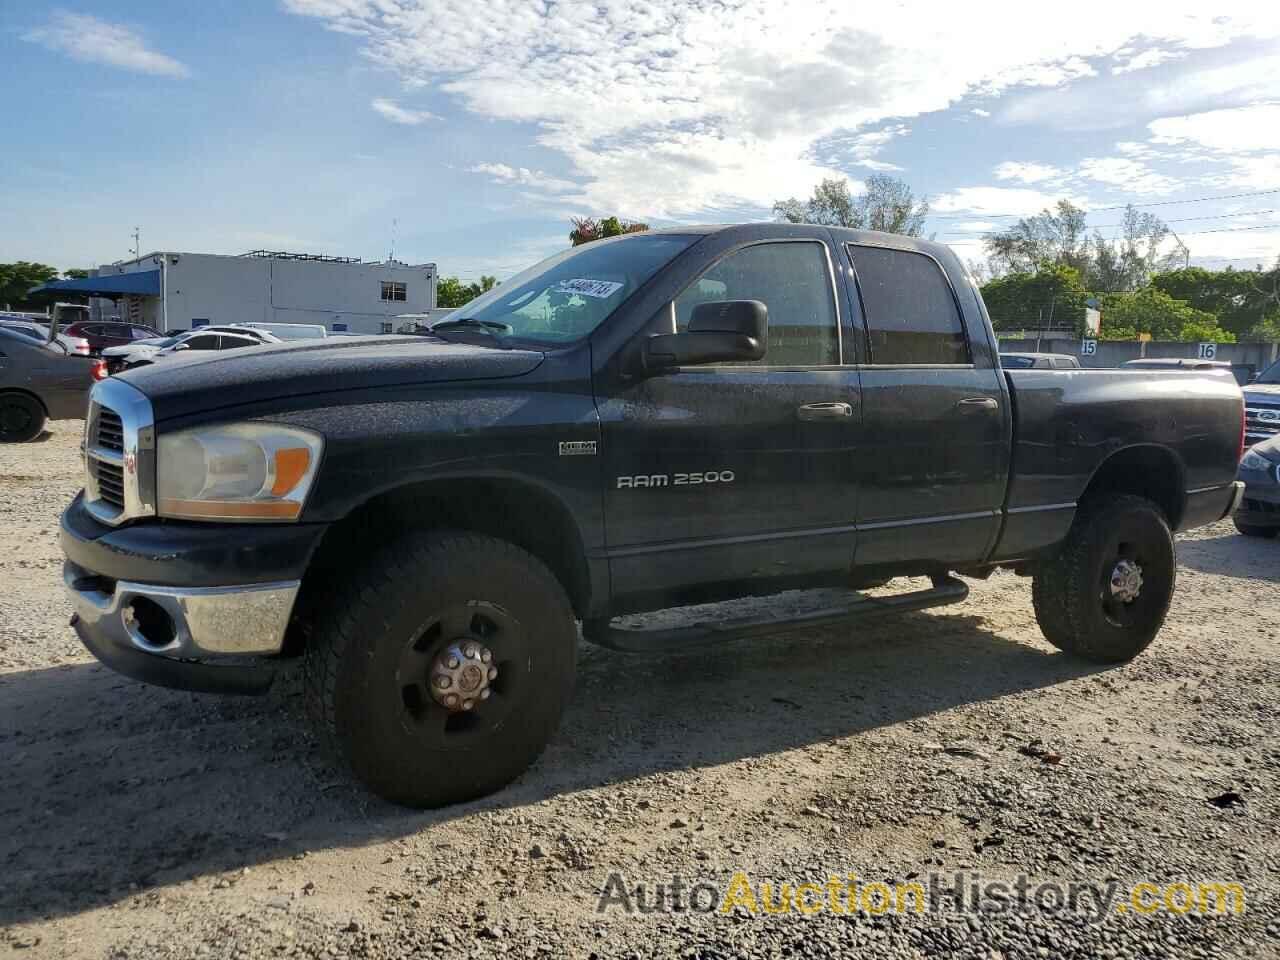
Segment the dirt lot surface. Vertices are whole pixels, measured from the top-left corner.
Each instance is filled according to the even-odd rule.
[[[633,657],[584,646],[575,698],[560,732],[535,768],[495,797],[436,812],[410,812],[379,801],[321,758],[303,719],[298,682],[288,678],[263,699],[217,698],[144,687],[99,667],[75,641],[61,584],[56,517],[78,487],[78,423],[62,423],[41,443],[0,449],[0,953],[40,957],[551,957],[678,956],[1255,957],[1280,955],[1280,724],[1280,543],[1247,539],[1222,523],[1180,538],[1179,586],[1168,624],[1152,648],[1130,665],[1102,669],[1062,657],[1040,637],[1025,580],[1003,574],[975,584],[967,603],[838,631],[816,631],[673,656]],[[595,912],[611,871],[656,903],[655,884],[710,882],[723,894],[738,869],[753,886],[845,878],[902,883],[940,873],[946,895],[957,872],[994,880],[1119,882],[1134,882],[1239,881],[1248,893],[1244,916],[1016,911],[962,915],[947,900],[936,914],[813,913]]]

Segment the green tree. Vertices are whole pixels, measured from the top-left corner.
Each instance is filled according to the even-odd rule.
[[[463,305],[471,299],[466,288],[457,277],[439,277],[437,283],[436,299],[438,308],[455,308]]]
[[[1153,340],[1213,340],[1217,342],[1234,342],[1234,335],[1218,326],[1216,319],[1211,313],[1196,309],[1183,301],[1176,300],[1157,288],[1149,286],[1136,292],[1104,294],[1100,299],[1101,313],[1100,338],[1105,339],[1137,339],[1140,334],[1149,334]],[[1183,336],[1183,329],[1190,331],[1188,337]]]
[[[1140,213],[1131,205],[1126,207],[1122,220],[1122,235],[1116,240],[1104,239],[1096,229],[1091,241],[1092,259],[1087,277],[1091,289],[1097,292],[1132,292],[1144,287],[1156,272],[1169,269],[1182,259],[1185,249],[1178,240],[1178,249],[1162,249],[1171,233],[1162,220],[1149,213]]]
[[[495,276],[482,275],[479,281],[464,284],[456,277],[440,277],[437,281],[437,306],[441,308],[456,308],[464,305],[498,284]]]
[[[48,297],[38,296],[34,298],[30,295],[31,288],[58,278],[59,274],[55,268],[38,262],[18,261],[13,263],[0,263],[0,307],[7,306],[17,309],[27,306],[38,306],[50,301]]]
[[[1070,266],[1082,277],[1088,276],[1089,254],[1086,226],[1087,212],[1066,200],[1060,200],[1053,210],[1045,209],[1039,214],[1018,220],[1012,227],[984,238],[984,247],[994,269],[999,272],[1032,273],[1045,263]]]
[[[920,236],[929,210],[928,199],[916,200],[912,190],[903,180],[877,173],[865,179],[863,192],[854,197],[846,179],[824,179],[815,188],[812,196],[807,202],[792,198],[774,203],[774,215],[782,221],[874,230],[912,236]]]
[[[68,279],[85,279],[89,277],[90,273],[89,269],[79,268],[69,268],[63,271],[63,278]]]
[[[1068,265],[1059,263],[1041,263],[1034,272],[1009,273],[989,281],[981,287],[981,292],[996,329],[1046,328],[1067,325],[1079,329],[1083,323],[1088,295],[1078,270]]]
[[[621,220],[615,215],[598,220],[593,218],[570,218],[573,228],[569,235],[571,244],[575,246],[601,239],[628,234],[649,231],[649,224],[641,222]]]
[[[1233,343],[1238,342],[1235,334],[1221,327],[1215,322],[1208,322],[1193,320],[1184,324],[1178,332],[1178,339],[1187,342],[1200,342]]]

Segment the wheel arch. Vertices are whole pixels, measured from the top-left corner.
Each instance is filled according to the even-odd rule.
[[[569,508],[558,496],[539,484],[522,479],[502,476],[451,477],[411,482],[375,493],[330,527],[314,551],[296,604],[296,619],[305,622],[309,613],[330,594],[330,584],[350,572],[352,559],[370,548],[422,530],[445,529],[472,531],[514,543],[544,563],[562,584],[578,617],[586,616],[593,599],[593,582],[581,532]],[[289,653],[297,652],[297,638],[290,638]]]
[[[1185,468],[1179,456],[1167,447],[1156,444],[1136,444],[1112,452],[1095,469],[1078,500],[1081,505],[1088,500],[1107,493],[1131,494],[1143,497],[1155,503],[1165,514],[1171,529],[1178,529],[1186,503]]]

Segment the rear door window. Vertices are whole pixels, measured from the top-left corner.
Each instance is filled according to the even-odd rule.
[[[854,265],[865,314],[869,341],[869,362],[878,365],[968,365],[971,361],[962,319],[950,284],[938,263],[927,255],[911,251],[866,246],[850,245],[848,249]]]

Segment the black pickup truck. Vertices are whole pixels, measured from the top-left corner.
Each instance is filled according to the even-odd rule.
[[[95,386],[86,428],[86,486],[63,514],[61,535],[78,636],[108,666],[144,681],[200,691],[262,692],[283,660],[299,656],[316,727],[375,791],[398,802],[431,807],[485,794],[514,778],[544,749],[572,689],[580,621],[585,639],[624,650],[655,650],[962,600],[968,589],[954,574],[983,577],[1001,565],[1031,576],[1035,611],[1048,641],[1068,653],[1103,662],[1127,661],[1149,644],[1163,623],[1176,579],[1173,532],[1222,519],[1236,506],[1243,423],[1242,393],[1229,376],[1195,373],[1000,369],[996,341],[976,286],[948,247],[903,237],[799,225],[755,224],[646,233],[572,248],[538,264],[433,325],[432,335],[301,342],[128,372]],[[847,601],[784,620],[732,620],[659,631],[627,629],[615,618],[639,611],[809,587],[847,586]],[[931,587],[869,599],[859,589],[905,575],[930,578]]]

